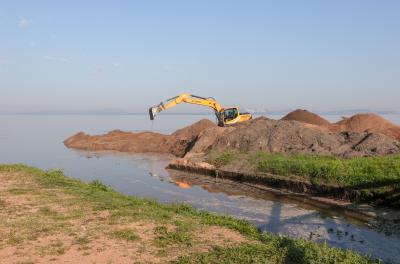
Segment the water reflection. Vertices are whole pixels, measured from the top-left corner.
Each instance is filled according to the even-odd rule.
[[[290,197],[279,193],[265,191],[258,188],[224,179],[215,179],[211,177],[194,174],[190,174],[172,170],[168,170],[171,180],[178,185],[184,183],[192,189],[200,188],[206,191],[209,195],[216,194],[224,194],[212,205],[191,201],[196,207],[218,212],[223,212],[246,219],[254,223],[261,230],[292,237],[307,239],[320,243],[325,242],[332,246],[351,249],[380,258],[393,261],[398,261],[400,252],[400,239],[399,235],[387,236],[383,233],[372,229],[365,223],[344,215],[340,210],[325,208],[321,210],[316,207],[298,200],[293,201]]]

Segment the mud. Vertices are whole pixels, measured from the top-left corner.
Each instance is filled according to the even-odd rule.
[[[316,125],[316,123],[326,124],[323,119],[311,124],[288,120],[276,120],[260,117],[231,127],[219,127],[209,120],[204,119],[177,131],[170,135],[165,135],[152,132],[145,132],[135,133],[116,130],[104,135],[91,136],[81,132],[65,140],[64,143],[67,147],[86,150],[109,150],[140,153],[152,152],[163,153],[170,153],[178,157],[187,157],[200,156],[211,150],[235,150],[252,152],[259,151],[274,153],[332,155],[346,158],[357,156],[374,156],[400,153],[400,142],[392,137],[384,134],[371,132],[367,129],[363,132],[358,132],[365,127],[361,121],[357,126],[350,121],[341,123],[340,128],[350,128],[359,131],[343,131],[335,132],[333,128]],[[382,130],[381,126],[377,126],[375,130]],[[310,117],[314,116],[306,113]]]

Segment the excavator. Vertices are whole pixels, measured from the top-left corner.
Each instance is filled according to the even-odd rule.
[[[210,97],[203,97],[194,95],[187,93],[182,93],[182,94],[166,100],[155,106],[149,108],[150,120],[154,120],[157,114],[163,111],[182,103],[194,104],[209,107],[213,109],[217,118],[217,122],[219,126],[228,126],[240,122],[246,121],[252,119],[252,115],[249,113],[241,113],[238,107],[222,107],[214,98]]]

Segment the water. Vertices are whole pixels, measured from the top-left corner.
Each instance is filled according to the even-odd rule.
[[[396,261],[400,260],[400,237],[396,235],[386,235],[370,228],[366,224],[345,217],[336,211],[323,211],[259,189],[227,180],[216,180],[210,177],[175,171],[168,171],[164,169],[171,157],[167,155],[131,154],[111,152],[90,152],[67,149],[61,141],[79,131],[95,134],[101,134],[116,128],[129,131],[150,130],[166,133],[170,133],[177,129],[194,122],[204,117],[213,118],[212,116],[201,116],[197,115],[187,116],[164,115],[153,122],[149,121],[147,115],[0,115],[0,163],[23,163],[45,169],[63,169],[66,175],[88,181],[98,179],[117,190],[127,194],[156,199],[162,202],[172,202],[187,203],[201,209],[228,214],[245,219],[257,225],[260,229],[283,235],[299,238],[311,239],[317,242],[327,241],[328,244],[343,248],[350,248],[362,253],[369,253],[376,257]],[[399,124],[399,116],[387,117]],[[333,121],[338,117],[327,117]]]

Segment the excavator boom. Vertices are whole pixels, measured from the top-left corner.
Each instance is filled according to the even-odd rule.
[[[182,93],[182,94],[166,100],[155,106],[149,108],[150,119],[154,120],[157,115],[162,111],[166,110],[177,105],[181,103],[186,103],[200,105],[209,107],[213,109],[217,118],[219,126],[222,126],[248,120],[253,117],[248,113],[242,114],[239,113],[238,108],[230,108],[224,109],[214,98],[210,97],[207,98],[186,93]]]
[[[166,100],[162,102],[161,101],[159,105],[155,106],[154,106],[149,109],[150,119],[153,120],[159,112],[166,110],[177,105],[177,104],[184,103],[196,104],[199,105],[211,107],[215,111],[219,113],[222,109],[221,106],[215,99],[211,98],[207,98],[189,94],[188,93],[184,93]]]

